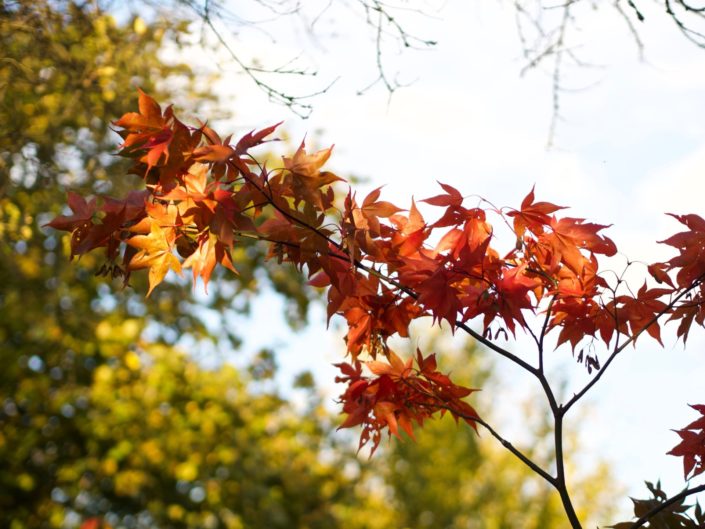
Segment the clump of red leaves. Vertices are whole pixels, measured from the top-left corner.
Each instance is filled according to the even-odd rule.
[[[410,322],[424,316],[455,329],[474,321],[483,328],[476,335],[491,347],[490,337],[525,331],[542,347],[546,334],[556,333],[556,345],[602,342],[614,355],[645,332],[660,342],[660,317],[679,322],[677,333],[685,341],[693,323],[705,323],[705,220],[696,215],[672,215],[688,229],[662,241],[679,251],[670,261],[648,265],[648,271],[661,288],[642,287],[635,295],[619,282],[609,284],[599,269],[598,255],[611,256],[618,251],[613,241],[601,233],[607,227],[578,218],[556,216],[564,207],[536,200],[533,188],[517,209],[473,205],[454,187],[440,183],[443,193],[422,201],[440,212],[436,220],[426,221],[413,200],[407,210],[381,199],[378,188],[359,201],[351,190],[340,196],[332,185],[343,180],[323,167],[331,155],[331,148],[308,154],[303,144],[275,170],[258,161],[250,151],[268,140],[277,125],[245,134],[234,144],[205,125],[190,127],[178,120],[171,106],[163,110],[155,100],[140,91],[138,112],[128,113],[115,122],[123,139],[120,155],[135,161],[130,172],[142,178],[145,185],[122,198],[98,197],[87,199],[71,192],[67,201],[72,213],[56,217],[48,226],[70,232],[72,257],[102,248],[106,257],[100,272],[128,280],[133,271],[148,270],[149,293],[172,271],[181,274],[186,267],[207,286],[217,264],[235,271],[231,250],[257,239],[269,242],[269,257],[291,264],[308,274],[312,285],[328,288],[328,316],[341,315],[348,325],[346,344],[352,363],[339,365],[349,386],[341,399],[348,417],[342,426],[363,425],[361,444],[378,443],[382,429],[398,436],[398,426],[410,433],[412,421],[420,424],[435,411],[447,411],[473,424],[474,410],[460,399],[471,393],[436,371],[434,358],[417,356],[416,366],[398,359],[386,344],[391,336],[407,337]],[[693,439],[702,434],[688,427],[680,432],[683,442],[673,452],[685,457],[687,471],[702,472],[702,453]],[[490,215],[512,229],[515,243],[502,253],[497,247]],[[359,354],[370,354],[373,378],[362,376]],[[541,315],[544,324],[532,329],[530,316]],[[377,354],[386,355],[389,365],[375,361]]]
[[[358,361],[336,364],[343,374],[334,380],[348,384],[340,399],[344,412],[347,416],[340,428],[362,425],[359,449],[371,441],[373,454],[379,443],[382,431],[387,427],[390,434],[400,438],[399,427],[413,439],[413,422],[422,427],[424,421],[438,411],[451,413],[456,420],[462,419],[476,429],[477,412],[461,399],[471,394],[474,390],[454,384],[447,376],[437,371],[435,354],[424,357],[419,350],[416,356],[405,361],[389,349],[385,355],[389,363],[376,360],[365,362],[364,366],[375,376],[363,376],[363,362]]]

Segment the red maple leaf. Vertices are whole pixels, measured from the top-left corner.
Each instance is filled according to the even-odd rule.
[[[636,297],[628,296],[620,296],[615,299],[616,303],[621,304],[618,308],[617,316],[619,320],[628,322],[632,336],[645,329],[647,333],[663,345],[660,336],[660,327],[657,321],[654,321],[654,317],[666,309],[666,303],[658,299],[672,292],[672,289],[647,289],[646,281],[638,292]]]
[[[163,155],[165,164],[169,157],[169,147],[174,135],[171,125],[174,121],[172,108],[168,107],[163,114],[160,106],[156,101],[139,89],[138,107],[140,113],[127,113],[113,124],[124,129],[118,133],[123,137],[123,143],[120,147],[124,156],[137,155],[141,161],[147,164],[147,172],[160,161]],[[146,154],[140,154],[145,150]]]
[[[674,247],[679,251],[679,255],[671,259],[667,264],[669,270],[678,270],[676,280],[678,285],[682,288],[686,288],[705,274],[705,219],[695,214],[682,215],[668,214],[683,224],[688,227],[688,231],[678,233],[661,242]]]
[[[522,311],[527,310],[533,311],[533,305],[529,293],[542,283],[534,275],[526,272],[527,265],[523,264],[517,267],[504,270],[501,278],[495,281],[494,285],[498,295],[498,312],[511,332],[515,334],[515,322],[523,327],[526,325]]]
[[[96,199],[92,198],[87,202],[82,196],[69,191],[67,200],[73,214],[68,216],[60,215],[45,225],[65,232],[69,230],[72,234],[71,243],[71,256],[84,253],[95,247],[91,244],[86,245],[86,240],[91,237],[91,232],[94,226],[93,220],[98,210]]]
[[[691,407],[700,413],[700,417],[681,430],[676,430],[676,433],[681,437],[681,442],[671,450],[667,454],[676,456],[683,457],[684,475],[684,479],[690,479],[704,472],[705,472],[705,405],[691,405]]]

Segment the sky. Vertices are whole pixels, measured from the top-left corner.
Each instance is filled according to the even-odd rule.
[[[527,60],[522,56],[511,2],[480,0],[476,2],[423,2],[430,17],[407,12],[402,17],[412,33],[439,41],[433,50],[398,54],[391,46],[383,57],[391,72],[410,85],[389,96],[380,85],[361,96],[356,93],[376,77],[373,35],[352,2],[325,11],[317,19],[313,34],[300,19],[284,18],[240,29],[233,48],[244,58],[277,65],[299,55],[298,63],[317,68],[317,78],[286,81],[288,88],[306,92],[338,79],[327,92],[311,100],[314,110],[306,121],[273,103],[222,57],[216,60],[223,78],[214,88],[233,107],[236,119],[224,125],[237,134],[284,120],[284,128],[296,143],[305,136],[312,149],[336,144],[328,167],[343,177],[363,177],[360,194],[384,184],[384,197],[401,206],[438,193],[437,181],[451,184],[467,195],[477,194],[500,206],[517,206],[534,185],[538,199],[572,207],[567,214],[611,225],[607,233],[624,254],[605,265],[620,269],[626,258],[651,262],[668,258],[668,249],[655,243],[678,231],[678,224],[664,212],[703,214],[705,191],[705,52],[686,41],[654,4],[644,5],[646,21],[638,26],[645,48],[643,61],[624,22],[608,5],[582,10],[572,49],[592,67],[565,69],[558,125],[550,149],[547,145],[552,114],[552,72],[540,68],[521,74]],[[663,349],[646,338],[620,356],[566,426],[580,431],[585,465],[606,457],[626,492],[621,507],[628,513],[630,496],[645,497],[644,480],[661,480],[672,495],[683,487],[681,460],[664,454],[679,441],[671,429],[683,427],[694,418],[686,403],[705,403],[705,333],[694,331],[686,349],[666,332]],[[326,331],[323,308],[313,308],[310,327],[295,335],[275,321],[276,298],[267,294],[254,305],[251,337],[244,343],[253,350],[266,342],[275,343],[284,375],[311,368],[333,398],[331,362],[341,361],[342,349],[339,331]],[[524,410],[512,404],[527,398],[541,411],[540,392],[512,366],[498,362],[502,383],[502,399],[485,413],[517,444],[527,443]],[[554,381],[567,380],[567,392],[581,387],[587,379],[583,367],[574,363],[569,350],[560,349],[549,355]],[[312,0],[308,23],[321,11]],[[529,344],[522,338],[510,346],[520,350]],[[634,273],[635,287],[640,286],[640,273]]]

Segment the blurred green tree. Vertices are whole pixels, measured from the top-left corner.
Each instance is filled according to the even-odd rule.
[[[65,258],[65,241],[42,227],[65,198],[66,186],[97,192],[119,191],[125,187],[124,166],[113,154],[118,141],[107,124],[128,110],[124,99],[114,97],[138,87],[168,95],[173,84],[197,107],[213,98],[196,87],[194,72],[186,65],[162,61],[163,49],[188,41],[188,21],[161,16],[156,12],[147,20],[123,11],[120,22],[97,2],[35,0],[31,2],[0,2],[0,241],[0,357],[3,367],[0,377],[0,527],[60,527],[66,503],[77,498],[65,496],[61,485],[72,475],[82,484],[84,476],[73,464],[95,453],[96,434],[91,433],[93,392],[97,374],[112,368],[118,351],[106,347],[100,335],[109,315],[133,341],[148,327],[155,342],[172,343],[185,336],[222,343],[228,348],[239,342],[231,327],[223,325],[211,333],[202,316],[209,308],[224,321],[234,313],[247,311],[247,302],[264,280],[286,296],[289,320],[294,324],[303,324],[309,297],[295,273],[262,266],[263,250],[243,247],[234,257],[241,275],[219,279],[207,299],[196,301],[187,290],[174,285],[148,300],[128,289],[114,293],[88,270],[96,269],[94,257],[82,261],[77,271]],[[276,415],[279,405],[272,404],[271,413]]]
[[[372,517],[358,463],[350,449],[329,444],[329,421],[316,398],[309,399],[309,408],[302,414],[273,392],[252,392],[246,380],[233,367],[225,366],[210,372],[178,350],[160,344],[139,344],[140,323],[136,320],[109,319],[97,325],[94,343],[109,361],[93,370],[93,381],[78,402],[70,392],[57,389],[47,408],[51,415],[40,429],[40,417],[31,417],[32,428],[24,427],[24,405],[3,428],[4,448],[31,449],[27,455],[3,450],[2,459],[16,463],[13,487],[3,489],[3,527],[62,527],[97,518],[115,527],[164,528],[238,528],[251,527],[286,528],[384,527],[368,520],[384,520],[383,508]],[[18,394],[19,402],[31,402],[38,396],[34,384]],[[41,446],[27,446],[27,433],[52,439]]]

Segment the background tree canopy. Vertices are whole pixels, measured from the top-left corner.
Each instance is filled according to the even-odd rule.
[[[271,268],[269,276],[255,276],[254,268],[262,269],[263,251],[254,247],[235,255],[241,275],[222,278],[213,294],[197,306],[188,291],[176,286],[147,301],[129,289],[112,295],[102,279],[93,277],[96,261],[84,260],[78,274],[64,257],[66,241],[42,228],[64,198],[67,186],[101,192],[120,189],[124,182],[117,176],[123,168],[113,155],[117,140],[107,124],[129,108],[130,101],[116,95],[142,88],[167,94],[173,78],[193,88],[194,73],[185,65],[162,63],[159,52],[167,41],[173,44],[188,36],[188,21],[158,17],[148,22],[134,15],[121,22],[92,3],[41,2],[0,4],[0,90],[2,94],[0,140],[0,273],[5,280],[0,288],[0,336],[4,369],[0,377],[2,404],[0,411],[0,518],[3,526],[22,527],[61,526],[68,500],[83,515],[95,511],[138,514],[144,507],[132,499],[126,504],[76,499],[80,490],[132,498],[142,488],[137,470],[122,474],[100,458],[119,463],[126,454],[113,457],[125,431],[120,424],[102,424],[96,406],[96,384],[113,379],[107,373],[118,372],[122,357],[149,325],[156,343],[171,343],[186,335],[232,346],[239,340],[225,325],[214,336],[201,321],[204,310],[211,309],[224,320],[233,312],[247,312],[247,300],[262,280],[287,295],[291,323],[302,323],[308,302],[302,283],[285,271]],[[264,421],[285,415],[283,403],[274,395],[252,398],[262,410]],[[190,87],[185,95],[197,106],[213,98]],[[246,384],[229,371],[234,393],[243,397]],[[122,346],[109,345],[110,335],[111,324],[120,329]],[[126,388],[116,394],[129,398],[131,377],[117,378]],[[311,458],[317,458],[316,443],[301,443]],[[183,407],[189,402],[171,402],[165,397],[164,404]],[[137,353],[132,353],[130,366],[136,370]],[[107,467],[109,480],[96,479]],[[122,409],[144,409],[133,402]],[[313,418],[308,430],[322,427]],[[291,500],[285,495],[276,500],[282,505]],[[224,385],[219,397],[226,401]],[[166,437],[180,433],[162,431]],[[292,451],[285,460],[296,459]]]

